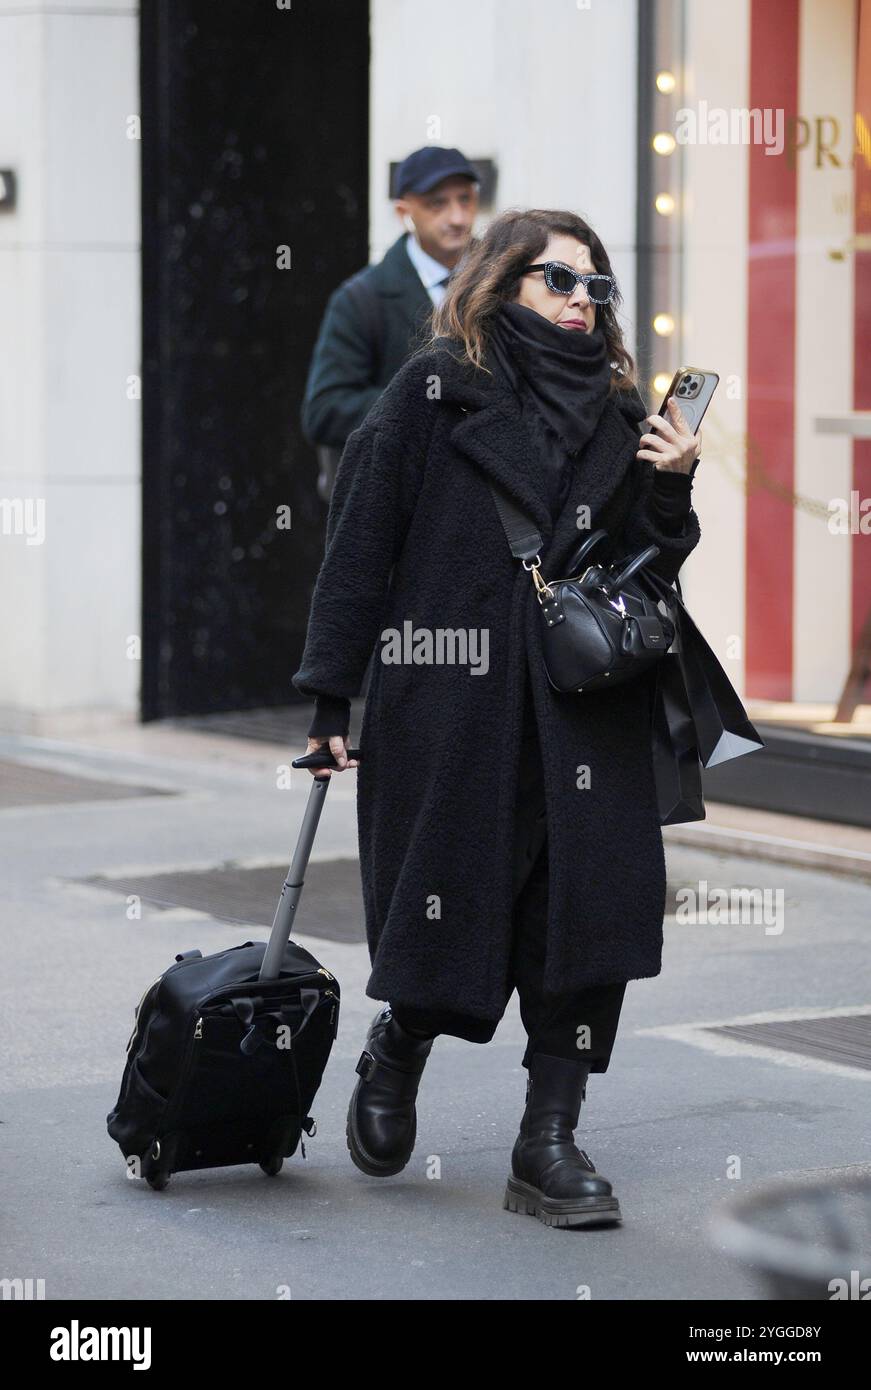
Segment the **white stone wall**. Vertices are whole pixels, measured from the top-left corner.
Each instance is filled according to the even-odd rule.
[[[94,5],[0,0],[0,167],[15,170],[18,186],[17,208],[0,215],[0,497],[8,504],[0,516],[0,718],[3,729],[33,729],[84,718],[137,714],[141,662],[128,656],[128,639],[140,629],[140,401],[129,397],[128,379],[140,373],[139,140],[129,138],[129,118],[138,114],[138,10],[122,0],[102,0]],[[36,500],[44,500],[44,534],[21,535],[17,516],[28,498],[37,523]]]
[[[496,212],[520,206],[571,209],[589,220],[607,248],[624,296],[623,328],[631,352],[635,350],[636,26],[636,0],[445,0],[434,6],[417,0],[371,0],[370,243],[372,259],[378,259],[402,229],[386,193],[388,163],[428,143],[460,148],[467,156],[495,158],[499,171]]]

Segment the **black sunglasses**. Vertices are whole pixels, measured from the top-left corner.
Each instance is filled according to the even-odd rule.
[[[545,282],[550,291],[563,295],[569,295],[573,293],[578,283],[582,283],[591,302],[601,305],[607,304],[611,299],[616,288],[614,278],[608,275],[591,273],[585,274],[578,273],[563,263],[552,261],[526,266],[522,274],[543,270]]]

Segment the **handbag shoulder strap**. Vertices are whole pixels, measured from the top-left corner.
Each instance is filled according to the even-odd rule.
[[[524,561],[530,561],[537,558],[542,544],[542,538],[534,523],[516,504],[506,491],[496,484],[491,478],[487,480],[513,556]],[[676,575],[674,583],[678,598],[683,607],[684,603],[680,579]],[[668,591],[672,587],[663,579],[662,584]]]
[[[488,479],[495,504],[513,556],[524,561],[534,560],[538,556],[542,543],[542,538],[534,523],[516,504],[501,487]]]

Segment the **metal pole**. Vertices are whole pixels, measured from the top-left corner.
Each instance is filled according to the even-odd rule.
[[[259,974],[259,980],[278,979],[285,946],[292,932],[296,911],[304,884],[304,877],[330,778],[313,778],[311,789],[294,855],[277,905],[270,937]]]

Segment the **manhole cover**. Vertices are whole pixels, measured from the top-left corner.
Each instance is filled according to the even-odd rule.
[[[114,877],[95,875],[81,881],[128,895],[137,895],[145,901],[166,908],[186,907],[206,913],[219,920],[269,929],[287,870],[282,864],[248,867],[228,863],[204,870],[172,871]],[[305,876],[305,883],[297,918],[297,930],[302,934],[340,942],[359,942],[366,939],[359,862],[356,858],[338,858],[309,863]]]
[[[871,1070],[871,1012],[763,1022],[752,1024],[726,1024],[710,1027],[705,1031],[796,1054],[865,1070]]]
[[[0,759],[0,809],[31,805],[45,805],[122,799],[145,796],[176,795],[172,791],[146,786],[75,776],[46,767]]]

